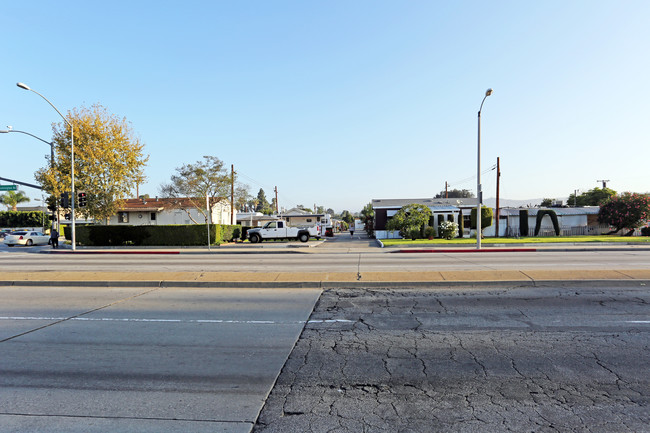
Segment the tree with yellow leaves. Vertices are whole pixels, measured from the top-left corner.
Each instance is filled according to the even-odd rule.
[[[87,196],[87,206],[80,208],[75,206],[77,211],[97,221],[106,221],[118,211],[123,199],[128,197],[138,184],[145,180],[144,168],[149,156],[143,154],[144,145],[134,134],[130,124],[125,118],[120,118],[108,112],[105,107],[96,104],[89,108],[85,107],[68,112],[67,119],[74,127],[75,192],[85,192]],[[59,198],[61,193],[71,191],[71,145],[70,126],[65,122],[53,125],[53,141],[55,149],[55,162],[51,165],[48,158],[48,166],[35,172],[35,178],[49,194]]]

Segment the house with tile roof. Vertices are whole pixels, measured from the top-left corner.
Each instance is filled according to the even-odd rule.
[[[109,225],[162,225],[185,224],[205,224],[205,217],[196,207],[202,205],[205,210],[205,199],[177,198],[142,198],[125,200],[115,216],[110,217]],[[211,223],[231,225],[231,218],[235,224],[237,211],[233,208],[232,213],[229,199],[216,199],[211,205]]]

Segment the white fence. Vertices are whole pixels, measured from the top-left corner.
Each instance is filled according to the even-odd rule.
[[[599,225],[597,226],[564,226],[560,227],[560,235],[564,236],[599,235],[607,233],[615,229],[608,225]],[[556,236],[554,228],[545,226],[540,228],[538,235],[540,237],[549,237]],[[508,227],[506,234],[506,237],[520,237],[520,231],[518,226]],[[529,227],[528,232],[528,236],[531,237],[535,236],[535,227]],[[641,236],[640,229],[636,229],[632,236]],[[629,231],[625,229],[620,231],[617,235],[623,235]]]

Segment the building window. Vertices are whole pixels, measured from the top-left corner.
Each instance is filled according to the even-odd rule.
[[[463,217],[463,221],[465,229],[466,228],[475,228],[477,227],[472,227],[471,220],[471,215],[465,215],[464,213]]]
[[[150,216],[150,220],[153,221],[157,220],[156,219],[156,214],[155,212],[151,212]]]
[[[119,212],[118,215],[118,222],[121,223],[128,223],[129,221],[129,216],[128,212]]]
[[[306,221],[308,223],[312,222],[312,219],[311,218],[307,218]]]

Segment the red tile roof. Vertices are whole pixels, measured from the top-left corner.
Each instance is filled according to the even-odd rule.
[[[196,204],[205,204],[205,199],[203,198],[191,200],[190,198],[150,198],[148,199],[127,199],[123,201],[123,206],[120,207],[119,211],[154,211],[159,212],[165,209],[194,208]]]

